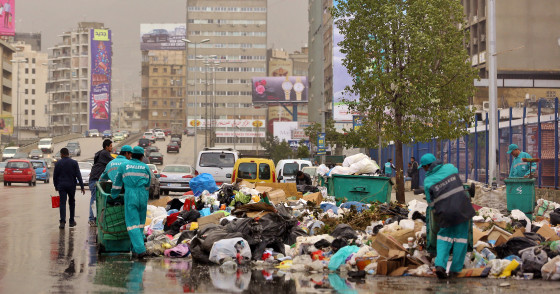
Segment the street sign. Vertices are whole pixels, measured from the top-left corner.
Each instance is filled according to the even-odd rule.
[[[354,115],[353,118],[353,130],[358,131],[362,125],[362,116],[356,115]]]
[[[320,133],[318,134],[317,147],[317,155],[326,155],[325,140],[326,142],[326,134],[324,133]]]

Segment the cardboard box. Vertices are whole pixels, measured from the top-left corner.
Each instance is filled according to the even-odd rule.
[[[490,226],[491,226],[491,223],[487,222],[474,222],[474,223],[479,229],[484,230]],[[503,229],[504,229],[507,227],[507,223],[505,222],[495,222],[494,225],[499,227]]]
[[[390,273],[389,276],[395,277],[396,276],[403,276],[409,268],[407,267],[400,267]]]
[[[173,197],[167,196],[166,197],[162,197],[156,200],[154,200],[148,203],[149,204],[155,206],[162,207],[166,207],[168,202],[173,200]]]
[[[265,186],[257,186],[259,187],[255,187],[255,191],[256,190],[260,193],[262,194],[266,192],[270,192],[270,191],[274,190],[274,188]]]
[[[391,257],[390,250],[394,250],[406,252],[406,250],[399,241],[398,241],[391,236],[381,233],[379,233],[376,237],[371,246],[373,248],[377,251],[380,256],[388,258]]]
[[[393,258],[391,259],[380,259],[376,262],[378,263],[377,272],[378,275],[388,275],[392,273],[400,268],[405,266],[405,258]]]
[[[480,277],[485,269],[486,268],[475,268],[471,269],[463,269],[458,275],[459,278],[474,277]]]
[[[269,211],[251,211],[246,213],[247,217],[251,218],[260,217],[261,217],[271,212]]]
[[[560,238],[556,233],[556,231],[552,229],[549,225],[543,225],[536,233],[544,237],[546,241],[555,241],[560,240]]]
[[[285,194],[284,190],[276,189],[268,192],[263,193],[268,197],[269,201],[270,201],[276,204],[281,202],[285,202],[287,201],[286,192]]]
[[[323,201],[323,197],[321,193],[320,192],[316,192],[316,193],[309,194],[305,196],[303,196],[303,199],[307,201],[316,202],[314,203],[319,204]]]
[[[511,236],[512,234],[497,226],[493,226],[487,233],[485,237],[481,238],[482,241],[495,241],[497,242],[500,236],[507,241]]]
[[[298,196],[298,193],[296,183],[256,183],[255,185],[255,189],[258,187],[270,187],[274,189],[279,189],[284,191],[287,197]]]
[[[239,184],[240,188],[242,186],[244,186],[248,188],[253,189],[255,188],[255,184],[249,182],[245,180],[242,180]]]
[[[225,212],[221,211],[220,211],[204,217],[198,218],[197,223],[198,221],[198,226],[201,227],[206,224],[210,224],[211,223],[215,224],[219,224],[219,220],[224,217],[225,217]]]
[[[402,229],[400,230],[399,230],[388,233],[387,234],[394,238],[400,245],[405,244],[408,242],[408,238],[411,237],[415,237],[415,231],[411,229]]]

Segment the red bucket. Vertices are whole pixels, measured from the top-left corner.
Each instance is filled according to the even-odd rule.
[[[60,196],[51,196],[52,208],[59,208],[60,206]]]

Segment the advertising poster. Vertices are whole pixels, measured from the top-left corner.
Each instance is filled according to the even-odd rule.
[[[270,60],[269,65],[269,74],[267,75],[274,77],[283,77],[292,75],[292,69],[293,65],[291,60]]]
[[[253,103],[268,103],[272,102],[277,103],[283,103],[281,102],[291,103],[308,102],[308,87],[307,77],[303,76],[287,76],[285,77],[257,77],[253,78],[252,93]]]
[[[325,155],[326,153],[326,134],[324,133],[318,133],[317,142],[317,155]]]
[[[142,51],[153,50],[185,50],[186,43],[181,40],[186,38],[186,28],[185,24],[163,24],[140,24],[140,46]]]
[[[13,133],[13,124],[14,120],[12,116],[8,116],[5,115],[1,116],[0,117],[0,134],[5,135],[12,135]]]
[[[0,0],[0,36],[15,36],[15,0]]]
[[[353,85],[352,78],[345,67],[342,62],[346,55],[341,52],[339,42],[343,41],[344,37],[340,32],[336,25],[336,19],[333,25],[333,76],[333,119],[338,122],[353,122],[353,115],[358,114],[350,112],[348,105],[344,100],[351,101],[356,101],[360,97],[353,96],[349,93],[345,93],[344,87]],[[337,4],[335,0],[334,5]]]
[[[111,115],[110,111],[111,95],[112,54],[111,39],[111,30],[91,29],[91,81],[90,98],[89,121],[89,129],[98,129],[100,132],[111,129]]]

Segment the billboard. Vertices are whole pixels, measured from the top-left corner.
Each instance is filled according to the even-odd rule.
[[[268,62],[270,63],[269,64],[268,75],[274,77],[283,77],[292,75],[292,69],[293,65],[291,60],[283,60],[273,59]]]
[[[112,56],[112,50],[111,31],[100,29],[90,29],[91,59],[91,79],[90,83],[91,87],[90,92],[89,125],[89,129],[98,129],[98,131],[111,130],[111,115],[110,111],[111,95]]]
[[[14,122],[13,116],[3,115],[1,116],[0,117],[0,134],[5,135],[9,135],[13,134],[13,130]]]
[[[332,61],[333,73],[333,119],[338,122],[353,122],[353,115],[358,114],[350,112],[348,105],[344,100],[355,101],[360,97],[353,96],[349,93],[345,93],[344,87],[353,85],[352,78],[345,67],[342,62],[345,57],[345,54],[341,52],[341,47],[337,44],[342,41],[343,41],[344,37],[336,25],[336,20],[333,21],[333,57]],[[335,0],[334,5],[338,4]]]
[[[15,36],[15,0],[2,0],[0,3],[0,36]]]
[[[186,43],[181,40],[186,38],[186,28],[185,24],[158,24],[140,24],[140,44],[141,50],[185,50],[185,45]]]
[[[235,126],[239,128],[257,128],[264,127],[265,120],[260,120],[238,119],[237,120],[231,119],[217,119],[215,123],[215,127],[220,128],[229,127],[227,128],[232,128]],[[202,118],[198,120],[197,126],[200,128],[204,128],[206,125],[206,119]],[[195,119],[188,119],[188,127],[194,127],[195,123]],[[208,120],[209,127],[211,124],[213,120],[209,119]]]
[[[252,99],[253,103],[291,103],[308,102],[308,87],[307,77],[303,76],[287,76],[285,77],[257,77],[253,78],[252,89]]]

